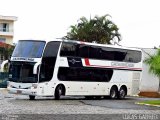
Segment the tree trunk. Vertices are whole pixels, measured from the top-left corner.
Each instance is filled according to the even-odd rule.
[[[158,91],[160,94],[160,77],[159,80],[159,86]]]

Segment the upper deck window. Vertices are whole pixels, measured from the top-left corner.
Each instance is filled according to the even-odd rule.
[[[63,42],[62,45],[60,53],[60,56],[69,57],[74,57],[87,58],[103,60],[117,61],[122,62],[129,62],[136,63],[141,62],[142,56],[142,55],[141,51],[134,50],[128,49],[124,49],[111,47],[107,47],[91,45],[85,45],[76,43],[68,42]]]
[[[31,41],[27,40],[29,41],[25,40],[27,41],[19,41],[15,48],[14,52],[13,53],[12,57],[21,57],[36,58],[40,58],[42,55],[45,44],[45,42],[43,41]]]
[[[71,43],[63,42],[61,49],[60,55],[63,56],[76,56],[76,44],[75,43]]]

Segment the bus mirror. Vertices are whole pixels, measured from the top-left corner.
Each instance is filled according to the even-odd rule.
[[[11,62],[11,58],[9,58],[8,61],[9,64]]]
[[[0,67],[1,67],[0,70],[2,72],[6,71],[5,70],[5,66],[8,62],[8,60],[4,60],[6,61],[3,61]]]
[[[34,66],[33,70],[33,74],[38,74],[38,67],[41,63],[42,62],[37,62]]]

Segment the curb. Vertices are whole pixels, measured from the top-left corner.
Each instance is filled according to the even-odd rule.
[[[143,105],[155,107],[160,107],[160,105],[154,105],[142,103],[136,102],[135,104],[139,105]]]
[[[160,98],[160,93],[158,91],[152,92],[147,92],[141,91],[138,95],[140,96],[152,98]]]

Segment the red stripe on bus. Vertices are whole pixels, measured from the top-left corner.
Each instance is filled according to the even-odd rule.
[[[85,65],[88,66],[92,67],[105,68],[110,68],[117,69],[121,69],[134,70],[142,70],[142,68],[132,68],[120,66],[105,66],[95,65],[91,65],[88,58],[83,59],[85,60]]]
[[[90,63],[88,58],[83,59],[85,60],[85,64],[86,66],[90,66]]]

